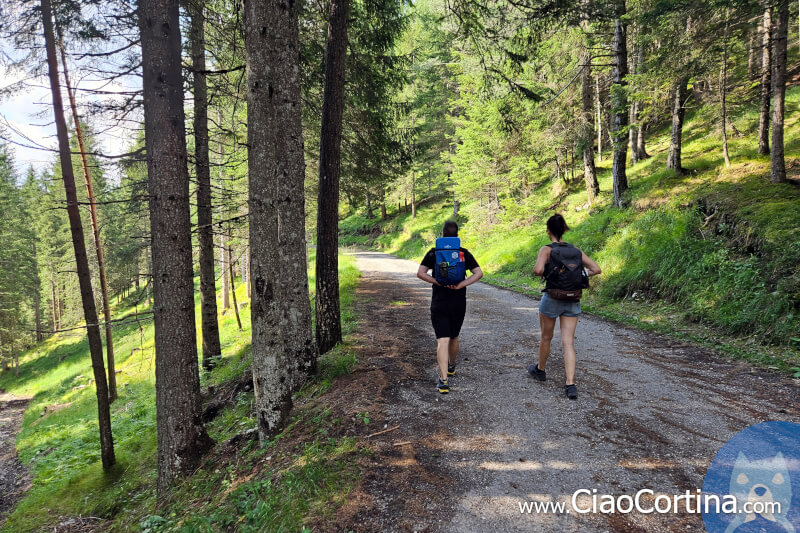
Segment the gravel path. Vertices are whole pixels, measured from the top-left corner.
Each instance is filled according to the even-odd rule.
[[[706,349],[650,333],[644,333],[583,314],[576,334],[578,401],[569,401],[563,394],[564,375],[558,326],[554,337],[546,384],[531,380],[525,371],[538,349],[538,300],[480,283],[468,288],[468,310],[461,336],[461,356],[449,396],[435,392],[435,342],[429,318],[430,287],[416,278],[417,263],[378,253],[363,252],[355,254],[363,276],[359,291],[365,300],[362,337],[374,340],[394,335],[394,349],[401,349],[404,365],[381,363],[389,381],[382,394],[382,423],[403,429],[386,435],[385,444],[376,444],[375,470],[363,484],[373,506],[360,520],[365,529],[392,531],[703,531],[700,515],[586,514],[520,513],[520,501],[569,501],[577,489],[597,489],[598,494],[635,494],[638,489],[651,489],[657,494],[679,494],[701,488],[704,474],[716,451],[739,430],[763,420],[800,421],[800,399],[797,382],[717,355]],[[390,347],[375,340],[376,358]],[[390,439],[411,441],[406,447]]]
[[[2,525],[6,516],[29,487],[31,477],[28,471],[18,460],[15,447],[15,439],[21,425],[24,412],[30,399],[17,397],[0,391],[0,527]]]

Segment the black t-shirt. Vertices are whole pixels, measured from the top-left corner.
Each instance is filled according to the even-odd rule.
[[[466,303],[466,287],[458,290],[451,289],[433,284],[432,289],[432,293],[431,308],[441,305],[447,306]],[[472,254],[466,249],[462,247],[459,250],[464,253],[465,266],[466,270],[473,271],[479,266]],[[431,248],[426,254],[422,260],[421,265],[433,270],[436,262],[435,253],[435,248]]]

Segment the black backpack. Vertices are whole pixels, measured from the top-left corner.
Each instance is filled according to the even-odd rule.
[[[561,242],[554,242],[549,245],[551,249],[550,258],[546,266],[545,278],[546,282],[546,290],[552,295],[564,291],[579,291],[589,287],[588,277],[584,270],[581,251],[569,243]],[[580,291],[574,297],[565,299],[580,299]]]

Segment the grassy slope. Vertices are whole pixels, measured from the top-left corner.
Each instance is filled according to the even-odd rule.
[[[357,475],[335,459],[353,448],[347,440],[313,440],[299,455],[296,467],[285,470],[277,481],[269,469],[237,489],[223,492],[212,502],[198,503],[229,483],[231,469],[217,463],[205,467],[175,491],[170,504],[156,512],[156,453],[153,322],[119,324],[114,330],[120,397],[112,406],[112,422],[118,463],[109,474],[101,471],[96,424],[96,402],[86,340],[80,330],[56,335],[22,355],[19,377],[12,372],[0,373],[0,388],[15,394],[33,396],[16,444],[22,460],[34,470],[33,487],[4,524],[3,531],[34,531],[55,523],[59,516],[93,516],[113,519],[114,529],[168,530],[178,526],[177,517],[192,515],[192,511],[207,505],[207,514],[191,518],[197,527],[220,527],[238,520],[243,529],[299,529],[308,515],[319,513],[349,489]],[[250,354],[249,306],[242,310],[243,331],[238,331],[234,314],[231,310],[220,319],[223,360],[218,368],[202,375],[203,386],[220,385],[249,370]],[[256,425],[250,414],[252,392],[240,395],[235,406],[219,415],[207,428],[219,443]],[[319,377],[308,387],[315,391],[324,390],[335,377],[347,371],[356,363],[346,343],[321,359]],[[342,256],[340,269],[343,321],[346,336],[356,322],[353,312],[354,289],[359,275],[352,257]],[[46,406],[69,404],[61,410],[42,416]],[[136,309],[122,305],[115,310],[118,318]],[[253,445],[247,451],[254,456],[270,452]],[[323,432],[326,418],[317,416],[312,422]],[[245,285],[237,288],[238,302],[246,301]]]
[[[491,282],[534,293],[541,283],[530,272],[539,248],[548,242],[543,223],[555,210],[564,214],[573,230],[565,237],[596,259],[605,272],[584,298],[587,309],[612,318],[663,331],[677,331],[707,343],[720,345],[732,354],[786,370],[799,365],[800,292],[800,191],[796,185],[769,183],[769,158],[756,154],[757,109],[751,107],[734,117],[734,124],[744,135],[730,138],[731,168],[723,166],[718,119],[710,105],[689,115],[684,130],[683,165],[691,171],[680,177],[664,169],[670,131],[663,129],[648,136],[648,150],[652,157],[628,169],[630,207],[621,210],[610,206],[611,182],[609,158],[599,164],[601,198],[591,210],[585,208],[585,191],[579,178],[566,189],[562,182],[544,182],[527,197],[508,203],[496,222],[487,223],[488,215],[475,204],[462,204],[460,218],[464,245],[474,252]],[[382,223],[358,213],[342,223],[343,244],[374,247],[417,260],[431,245],[442,224],[452,213],[452,203],[441,199],[421,206],[415,220],[407,212]],[[786,151],[788,172],[797,176],[800,157],[800,86],[788,90],[786,109]]]

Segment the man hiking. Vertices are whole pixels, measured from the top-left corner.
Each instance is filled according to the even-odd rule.
[[[440,374],[437,381],[437,390],[443,394],[449,393],[448,376],[455,375],[456,360],[459,349],[458,337],[464,320],[466,309],[466,287],[478,281],[483,274],[477,262],[470,252],[460,246],[457,222],[448,221],[443,225],[442,238],[436,240],[436,246],[427,252],[418,269],[417,277],[433,285],[431,303],[431,320],[437,341],[437,358]],[[467,269],[472,273],[465,279]]]

